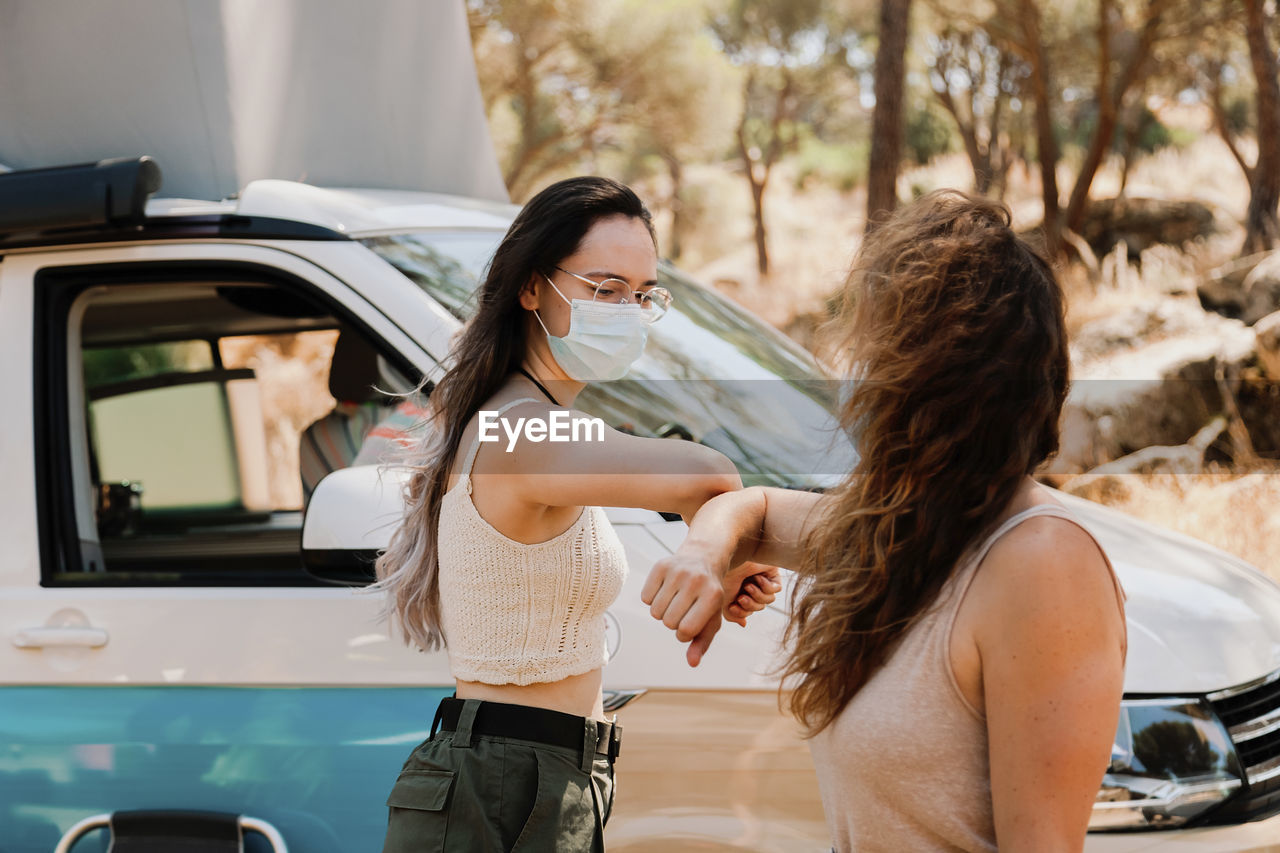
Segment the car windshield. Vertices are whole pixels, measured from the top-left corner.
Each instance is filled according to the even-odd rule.
[[[808,489],[829,488],[851,469],[855,456],[850,443],[833,418],[837,388],[806,351],[767,324],[663,262],[659,268],[659,283],[674,295],[671,311],[651,327],[645,354],[622,381],[591,383],[578,398],[576,408],[640,435],[687,437],[719,450],[735,462],[746,484]],[[363,242],[463,321],[473,314],[477,286],[502,232],[488,231],[430,231],[369,238]]]

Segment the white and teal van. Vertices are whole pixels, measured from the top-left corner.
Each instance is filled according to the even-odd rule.
[[[0,175],[0,397],[7,405],[0,440],[0,638],[0,853],[46,853],[85,819],[127,809],[204,810],[253,817],[296,852],[339,853],[380,849],[388,788],[410,747],[426,737],[435,703],[451,689],[445,655],[412,653],[389,635],[377,597],[353,590],[399,515],[398,479],[394,469],[340,468],[320,483],[304,513],[289,463],[305,424],[287,423],[275,402],[303,385],[305,365],[324,361],[338,328],[376,350],[379,384],[394,391],[437,378],[487,258],[514,214],[509,205],[414,192],[321,188],[284,181],[255,181],[226,202],[147,199],[151,165],[127,161],[81,170]],[[1090,851],[1262,849],[1280,837],[1280,588],[1255,570],[1219,550],[1066,497],[1107,549],[1128,592],[1129,648],[1125,710],[1094,816]],[[613,850],[825,850],[829,844],[806,747],[779,709],[769,669],[785,614],[781,606],[756,615],[748,628],[725,627],[701,668],[689,669],[669,631],[650,617],[638,594],[649,566],[683,538],[684,524],[649,511],[610,510],[633,572],[609,617],[608,700],[626,729],[618,806],[607,830]],[[664,263],[659,274],[676,299],[630,379],[590,389],[580,407],[641,433],[686,436],[729,454],[747,481],[819,489],[851,458],[832,426],[830,390],[809,355],[748,314]],[[104,851],[106,831],[94,830],[71,849]]]

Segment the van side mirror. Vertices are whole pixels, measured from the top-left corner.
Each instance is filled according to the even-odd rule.
[[[385,549],[403,516],[403,489],[412,472],[404,468],[370,465],[339,469],[324,477],[317,486],[307,507],[302,530],[302,557],[305,570],[314,577],[332,583],[363,586],[375,580],[374,563],[378,552]]]

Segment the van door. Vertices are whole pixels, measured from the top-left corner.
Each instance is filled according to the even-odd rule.
[[[347,465],[365,435],[388,411],[376,398],[335,401],[327,392],[337,337],[358,340],[380,383],[405,388],[438,367],[396,323],[355,290],[305,258],[307,243],[282,249],[227,243],[169,244],[10,254],[0,265],[0,390],[8,403],[0,454],[5,494],[0,520],[0,734],[0,852],[48,851],[71,825],[86,816],[121,809],[208,809],[253,815],[276,825],[294,849],[324,852],[375,849],[385,827],[384,796],[410,746],[426,737],[433,709],[450,680],[445,656],[414,654],[388,635],[378,596],[320,583],[304,573],[300,557],[304,465]],[[307,457],[301,442],[309,436],[320,450]]]

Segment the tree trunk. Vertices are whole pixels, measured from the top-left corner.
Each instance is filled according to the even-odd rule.
[[[683,185],[683,173],[682,164],[679,158],[670,153],[665,153],[663,157],[667,165],[671,183],[671,199],[670,204],[672,216],[668,241],[667,257],[673,262],[678,261],[682,253],[682,238],[685,226],[685,216],[682,199]]]
[[[996,77],[997,90],[988,119],[988,129],[985,152],[985,161],[989,177],[978,191],[987,196],[995,186],[998,197],[1002,198],[1009,164],[1009,153],[1001,139],[1001,118],[1006,97],[1003,91],[1009,72],[1009,61],[1006,52],[1001,48],[998,63]]]
[[[754,234],[757,253],[757,261],[758,271],[762,278],[767,276],[769,271],[769,262],[765,224],[763,199],[766,186],[765,180],[757,181],[753,178],[751,184],[755,227]]]
[[[876,101],[873,114],[872,139],[869,162],[866,232],[871,232],[880,216],[896,208],[896,184],[905,131],[904,99],[905,57],[909,20],[910,0],[881,0],[879,42],[874,69],[874,92]]]
[[[1141,114],[1131,120],[1125,130],[1122,167],[1118,197],[1124,198],[1127,186],[1127,180],[1131,170],[1133,156],[1137,143],[1137,138],[1141,129],[1140,124]]]
[[[1280,224],[1277,220],[1277,206],[1280,202],[1280,83],[1277,79],[1277,62],[1267,38],[1268,23],[1262,0],[1245,0],[1247,20],[1247,37],[1256,85],[1256,99],[1258,156],[1251,183],[1251,195],[1246,218],[1246,235],[1242,255],[1275,248],[1280,239]]]
[[[1210,68],[1208,81],[1209,101],[1216,129],[1227,148],[1242,170],[1251,186],[1254,179],[1254,166],[1250,164],[1237,144],[1230,127],[1222,97],[1221,64],[1216,64]]]
[[[1052,258],[1061,252],[1060,217],[1060,203],[1056,175],[1058,155],[1052,120],[1050,90],[1050,73],[1047,54],[1040,28],[1040,14],[1035,0],[1021,0],[1020,6],[1022,30],[1029,54],[1037,136],[1037,157],[1040,169],[1044,209],[1043,226],[1046,253]]]
[[[994,180],[994,173],[989,148],[980,154],[977,161],[970,161],[973,165],[975,192],[981,195],[987,195],[991,188]]]
[[[985,195],[992,183],[992,168],[989,146],[985,151],[981,146],[977,137],[977,119],[970,121],[966,119],[949,90],[934,91],[939,100],[955,122],[973,172],[975,192]],[[970,107],[970,115],[974,110]]]
[[[516,51],[517,71],[515,78],[517,88],[515,95],[519,110],[520,136],[503,171],[504,181],[512,198],[520,198],[523,193],[522,183],[527,169],[545,144],[545,138],[540,139],[539,121],[536,112],[536,78],[531,61],[525,51]]]
[[[1117,98],[1113,94],[1111,79],[1111,60],[1109,20],[1112,5],[1110,0],[1098,0],[1099,75],[1096,90],[1096,98],[1098,106],[1098,121],[1069,199],[1064,219],[1066,229],[1078,232],[1084,214],[1089,192],[1093,179],[1105,156],[1114,135],[1117,119]]]
[[[757,268],[762,278],[768,275],[769,261],[764,216],[763,198],[768,176],[768,167],[764,169],[763,176],[757,177],[756,163],[746,136],[747,110],[746,105],[736,133],[740,156],[744,167],[744,172],[750,187],[753,205],[754,223],[754,232],[757,254]],[[751,81],[747,80],[747,92],[750,92]]]
[[[1064,218],[1064,228],[1078,232],[1084,220],[1088,201],[1088,194],[1095,176],[1112,142],[1119,112],[1127,94],[1138,79],[1142,65],[1146,62],[1157,36],[1166,0],[1149,0],[1147,15],[1140,38],[1115,84],[1111,84],[1108,16],[1112,5],[1110,0],[1099,0],[1099,33],[1101,57],[1100,77],[1097,92],[1099,107],[1099,121],[1086,156],[1073,188]]]

